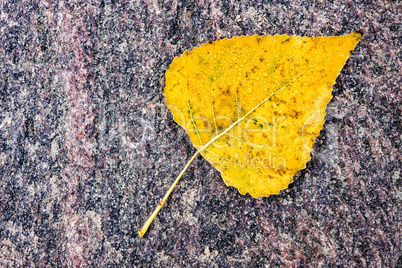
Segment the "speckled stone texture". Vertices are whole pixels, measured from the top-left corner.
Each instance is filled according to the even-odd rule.
[[[271,266],[308,267],[392,267],[402,265],[401,112],[401,1],[298,1],[155,1],[12,1],[0,1],[0,267],[189,267],[267,267]],[[200,156],[190,167],[143,239],[136,232],[157,204],[183,166],[195,151],[187,135],[174,121],[164,102],[163,89],[164,73],[175,56],[211,40],[243,35],[261,35],[284,34],[315,36],[326,35],[343,35],[362,28],[367,31],[342,70],[333,91],[334,96],[327,108],[327,120],[312,153],[312,159],[305,170],[299,172],[290,187],[279,195],[258,199],[241,195],[233,187],[226,187],[218,172]]]

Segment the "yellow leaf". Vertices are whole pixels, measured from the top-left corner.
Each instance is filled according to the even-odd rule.
[[[311,148],[323,125],[326,106],[332,96],[331,91],[339,72],[361,37],[361,33],[353,33],[347,36],[335,37],[296,37],[285,35],[277,36],[244,36],[210,42],[185,53],[182,57],[175,59],[167,71],[165,89],[166,103],[172,110],[175,121],[185,128],[196,148],[200,150],[218,135],[221,136],[201,151],[202,155],[220,171],[227,185],[234,186],[243,194],[249,192],[253,197],[268,196],[286,188],[297,171],[304,168],[310,157]]]
[[[175,58],[166,73],[164,93],[166,97],[166,104],[171,110],[177,123],[184,127],[198,152],[220,171],[226,184],[237,188],[241,194],[249,193],[255,198],[277,194],[288,186],[297,171],[304,168],[309,160],[314,140],[318,136],[324,122],[325,108],[332,96],[332,87],[341,69],[361,37],[361,33],[355,32],[346,36],[332,37],[298,37],[285,35],[265,36],[244,36],[210,42],[185,53],[180,57]]]

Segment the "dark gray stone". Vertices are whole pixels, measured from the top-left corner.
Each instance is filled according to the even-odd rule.
[[[79,266],[120,267],[125,266],[200,267],[266,267],[270,266],[389,267],[400,263],[401,247],[401,109],[401,4],[397,1],[262,1],[72,1],[11,1],[0,2],[0,267],[52,267]],[[208,41],[240,35],[261,35],[284,34],[315,36],[347,34],[362,28],[367,31],[341,72],[333,91],[334,97],[327,108],[327,120],[313,150],[311,163],[296,175],[294,183],[279,195],[258,199],[241,195],[233,187],[226,187],[218,172],[200,156],[190,167],[144,238],[138,238],[137,231],[195,150],[184,131],[176,124],[164,103],[163,88],[164,73],[174,57]]]

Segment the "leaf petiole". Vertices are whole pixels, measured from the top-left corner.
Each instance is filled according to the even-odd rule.
[[[142,237],[144,236],[148,229],[150,225],[164,204],[176,185],[187,169],[192,162],[200,152],[201,151],[197,151],[187,163],[186,165],[178,176],[175,180],[172,185],[166,193],[165,195],[159,204],[155,209],[154,211],[144,224],[142,228],[138,231],[138,234]]]

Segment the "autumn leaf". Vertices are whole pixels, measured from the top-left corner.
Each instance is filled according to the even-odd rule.
[[[175,121],[185,129],[198,152],[189,161],[159,205],[139,233],[142,237],[154,218],[186,169],[199,153],[219,171],[227,185],[236,187],[242,195],[248,193],[255,198],[277,194],[288,187],[297,171],[303,169],[309,160],[313,144],[324,123],[325,108],[332,96],[332,87],[340,71],[361,37],[360,31],[345,36],[333,37],[304,37],[283,35],[267,36],[244,36],[210,42],[186,52],[180,57],[176,57],[166,72],[164,93],[166,97],[166,103],[172,112]]]

